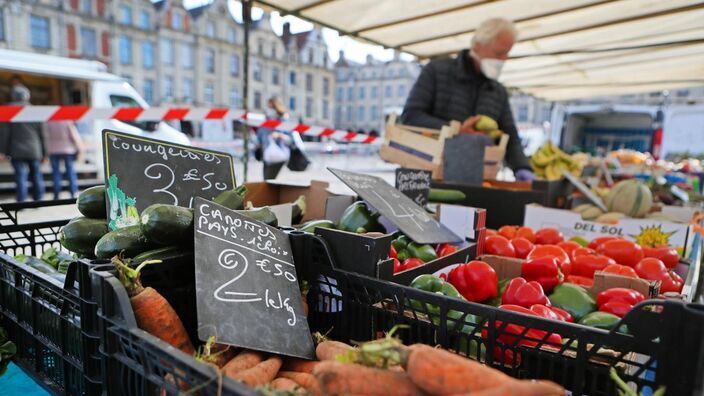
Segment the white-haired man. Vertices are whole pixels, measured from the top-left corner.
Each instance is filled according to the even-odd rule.
[[[479,114],[486,115],[498,121],[500,129],[510,136],[505,160],[513,170],[518,180],[530,180],[535,179],[529,163],[523,152],[509,103],[509,96],[504,86],[497,81],[504,62],[517,38],[517,31],[511,22],[502,18],[494,18],[485,21],[477,28],[471,42],[471,49],[461,51],[457,57],[434,60],[425,66],[410,93],[400,120],[405,124],[438,129],[454,120],[463,121],[461,132],[472,133]]]

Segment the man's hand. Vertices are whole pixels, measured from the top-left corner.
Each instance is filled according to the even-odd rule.
[[[474,129],[474,126],[480,118],[479,114],[474,116],[469,117],[465,120],[460,128],[460,133],[464,133],[471,134],[479,133],[478,131]]]

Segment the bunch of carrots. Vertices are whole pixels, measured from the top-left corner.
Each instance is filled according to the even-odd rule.
[[[204,363],[217,368],[221,375],[243,383],[265,395],[384,395],[388,396],[419,395],[528,396],[564,396],[564,389],[552,382],[517,380],[499,371],[442,349],[420,344],[406,346],[391,332],[384,338],[354,346],[320,337],[316,350],[317,361],[283,357],[245,349],[237,351],[234,347],[216,343],[212,338],[196,352],[180,319],[167,300],[151,287],[143,287],[139,279],[140,270],[159,261],[147,261],[134,268],[118,257],[112,260],[130,297],[136,319],[139,327]],[[178,381],[179,389],[189,391],[187,384]],[[169,374],[165,380],[174,385],[178,382]]]

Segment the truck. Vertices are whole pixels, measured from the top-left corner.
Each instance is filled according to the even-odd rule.
[[[552,108],[550,138],[564,150],[571,151],[581,150],[594,153],[619,149],[631,149],[643,152],[649,152],[657,159],[685,153],[696,155],[704,154],[704,111],[704,104],[642,105],[612,104],[606,105],[569,105],[557,104]]]
[[[106,65],[97,61],[74,59],[42,54],[0,49],[0,105],[8,104],[10,96],[10,81],[13,76],[19,76],[31,92],[31,105],[82,105],[99,108],[140,107],[150,107],[142,96],[122,77],[109,73]],[[188,145],[191,141],[186,135],[164,122],[132,122],[113,120],[96,120],[75,123],[87,149],[83,159],[88,167],[101,176],[103,169],[101,143],[101,130],[108,129]]]

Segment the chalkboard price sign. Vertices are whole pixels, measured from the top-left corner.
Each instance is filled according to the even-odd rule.
[[[403,193],[420,206],[425,206],[428,202],[428,196],[430,188],[432,172],[424,170],[405,168],[397,168],[395,175],[396,176],[395,183],[396,189]]]
[[[458,243],[464,240],[436,220],[423,208],[379,177],[329,168],[327,169],[353,190],[364,200],[400,229],[405,234],[415,242],[424,244],[435,243]]]
[[[229,154],[196,148],[103,129],[103,149],[109,221],[110,229],[116,229],[139,223],[139,213],[148,206],[155,203],[171,204],[186,207],[192,207],[194,197],[214,198],[221,192],[235,187],[235,176],[232,158]]]
[[[195,198],[195,270],[198,335],[203,342],[213,335],[219,342],[251,349],[304,358],[313,358],[314,347],[304,310],[288,235],[275,228],[241,215],[224,207],[201,198]]]

